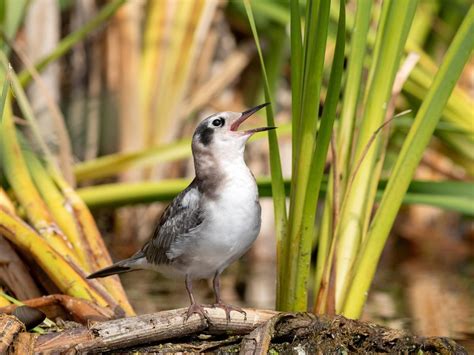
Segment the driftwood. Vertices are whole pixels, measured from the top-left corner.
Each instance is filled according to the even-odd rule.
[[[452,354],[467,354],[464,349],[452,340],[445,338],[429,338],[412,336],[405,332],[386,328],[373,324],[347,319],[341,316],[317,316],[306,313],[279,313],[274,311],[246,309],[247,317],[233,311],[229,323],[222,309],[206,308],[210,322],[195,314],[185,321],[186,308],[178,309],[133,317],[96,322],[89,320],[85,325],[81,325],[58,332],[39,335],[21,333],[4,341],[4,349],[9,345],[8,352],[16,354],[49,353],[47,352],[72,354],[79,353],[118,352],[156,352],[160,353],[173,352],[209,352],[251,354],[267,354],[271,349],[283,353],[293,353],[301,351],[308,353],[330,353],[339,352],[362,353],[374,352],[379,353],[414,352],[423,351],[429,353]],[[22,325],[17,323],[18,331],[23,330]],[[4,315],[6,319],[15,318]]]
[[[247,316],[246,320],[241,313],[232,313],[231,322],[227,323],[225,312],[220,309],[206,308],[212,322],[208,324],[207,321],[195,314],[185,321],[186,308],[167,311],[134,317],[118,319],[94,324],[87,328],[76,328],[57,333],[42,335],[36,339],[35,351],[39,352],[48,351],[72,351],[85,352],[91,351],[98,352],[128,348],[138,345],[179,338],[206,331],[207,334],[247,334],[260,325],[266,322],[277,313],[273,311],[259,311],[246,308]]]

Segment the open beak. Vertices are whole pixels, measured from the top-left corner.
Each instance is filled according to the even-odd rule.
[[[265,103],[257,106],[246,111],[242,112],[241,116],[238,119],[233,122],[230,128],[231,131],[237,131],[239,127],[245,120],[264,107],[265,107],[271,104],[269,103]],[[261,127],[259,128],[252,129],[250,130],[244,131],[241,133],[248,134],[252,134],[254,133],[274,129],[277,127]]]

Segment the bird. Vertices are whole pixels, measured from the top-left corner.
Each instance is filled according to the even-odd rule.
[[[136,270],[150,269],[172,278],[184,278],[190,304],[185,315],[186,322],[192,314],[196,314],[210,321],[209,317],[202,304],[197,303],[192,290],[192,280],[213,278],[213,288],[216,302],[211,307],[224,309],[228,323],[231,311],[241,312],[246,318],[246,312],[239,307],[224,303],[220,293],[220,275],[230,265],[246,253],[258,236],[261,225],[261,209],[256,181],[244,159],[245,144],[254,133],[275,129],[277,127],[263,127],[246,130],[238,130],[239,126],[256,112],[270,103],[264,103],[243,112],[222,112],[211,115],[200,122],[194,132],[191,145],[195,171],[195,176],[191,183],[171,201],[161,216],[150,238],[136,254],[91,274],[87,278],[99,278]]]

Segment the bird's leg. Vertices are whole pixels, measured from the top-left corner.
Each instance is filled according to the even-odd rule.
[[[204,309],[203,306],[195,302],[194,296],[192,290],[192,282],[188,275],[186,275],[185,282],[186,288],[191,304],[188,309],[185,317],[185,321],[187,321],[192,314],[199,314],[209,322],[211,321],[207,313]]]
[[[219,281],[220,274],[221,273],[217,272],[216,273],[213,280],[213,286],[215,295],[216,303],[212,306],[215,308],[221,308],[225,311],[226,315],[226,318],[227,322],[230,322],[230,313],[231,311],[235,311],[243,314],[245,318],[244,317],[245,321],[247,318],[247,314],[242,308],[224,303],[221,298],[220,295],[220,279]]]

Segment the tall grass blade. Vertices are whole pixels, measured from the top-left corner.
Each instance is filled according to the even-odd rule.
[[[288,234],[288,263],[285,288],[286,292],[284,310],[306,310],[306,300],[305,296],[307,291],[302,292],[306,285],[300,284],[305,278],[298,277],[300,272],[306,273],[301,268],[309,267],[309,255],[304,254],[309,242],[303,238],[305,214],[310,212],[305,210],[305,198],[317,198],[317,196],[307,196],[307,190],[314,151],[318,117],[319,101],[324,63],[324,59],[328,30],[330,1],[323,0],[321,1],[308,1],[304,45],[304,58],[301,106],[300,117],[292,117],[300,122],[299,136],[293,135],[292,139],[296,140],[296,167],[293,171]]]
[[[472,34],[474,30],[474,8],[472,5],[448,50],[430,89],[417,114],[413,125],[409,132],[392,172],[380,204],[369,230],[367,238],[355,265],[355,271],[344,303],[343,314],[352,318],[360,316],[379,259],[395,218],[424,150],[428,144],[432,135],[458,79],[473,49]]]
[[[348,61],[347,77],[346,78],[338,130],[337,131],[337,162],[339,171],[347,171],[350,165],[349,151],[353,140],[354,124],[356,120],[356,112],[360,96],[363,89],[362,82],[362,77],[367,48],[367,38],[371,16],[371,8],[372,0],[358,0],[354,25],[350,42],[350,51]],[[343,186],[347,180],[347,174],[344,174],[342,184]]]
[[[33,110],[29,102],[26,94],[23,88],[20,83],[19,79],[15,72],[10,67],[8,60],[3,52],[0,52],[0,61],[2,66],[4,70],[8,72],[12,88],[15,95],[15,98],[22,112],[24,117],[29,123],[29,128],[33,134],[36,140],[36,142],[42,150],[42,153],[49,164],[55,167],[53,156],[50,150],[42,137],[36,120],[34,114]]]
[[[336,233],[337,243],[337,252],[336,263],[337,267],[336,286],[336,311],[340,312],[343,298],[348,284],[350,271],[364,234],[363,226],[366,219],[365,212],[369,210],[368,205],[374,203],[367,198],[372,180],[380,177],[374,173],[381,146],[381,135],[377,136],[370,148],[366,151],[367,146],[373,134],[382,124],[385,118],[393,84],[403,52],[404,47],[415,11],[417,2],[412,0],[398,0],[396,1],[389,1],[384,5],[389,7],[382,11],[382,22],[379,26],[383,32],[377,36],[376,51],[369,77],[369,85],[364,103],[364,111],[357,139],[353,161],[349,174],[352,188],[345,192],[341,210],[340,218]],[[360,161],[362,156],[364,157],[360,166],[355,163]]]
[[[335,162],[337,171],[341,176],[339,196],[343,195],[345,185],[347,181],[347,172],[351,163],[350,154],[350,150],[353,141],[354,127],[356,119],[356,112],[361,94],[363,92],[362,77],[367,48],[367,37],[371,16],[371,8],[372,0],[359,0],[357,4],[355,20],[350,43],[350,50],[348,60],[348,66],[338,128],[336,137],[337,143],[337,158]],[[318,238],[318,252],[316,262],[314,294],[316,298],[319,293],[319,289],[323,273],[327,260],[329,248],[335,227],[332,218],[334,197],[332,193],[334,180],[333,182],[332,173],[329,178],[329,190],[325,202],[325,207]]]
[[[325,162],[332,134],[332,130],[336,114],[336,109],[338,104],[342,78],[343,70],[345,47],[345,1],[341,1],[336,44],[327,93],[326,99],[323,110],[320,127],[317,135],[315,149],[312,158],[307,189],[307,196],[304,202],[304,211],[302,225],[301,241],[300,245],[296,289],[295,305],[297,310],[306,309],[308,284],[311,258],[312,242],[314,238],[316,209],[320,192],[321,183],[323,178]]]
[[[301,30],[302,24],[301,20],[300,5],[298,0],[290,0],[290,33],[291,55],[290,61],[291,65],[291,87],[292,103],[291,107],[292,119],[292,136],[299,137],[301,128],[301,105],[303,84],[304,66],[303,58],[304,54],[303,46],[303,42]],[[288,284],[290,239],[287,229],[287,235],[284,239],[280,254],[280,266],[278,270],[278,276],[280,279],[277,292],[276,309],[281,310],[288,309],[288,292],[287,288],[279,285],[283,285],[283,281]],[[292,176],[296,175],[295,171],[297,166],[298,154],[298,140],[292,138]],[[290,191],[295,192],[294,185]],[[292,178],[292,186],[296,183]]]
[[[2,0],[3,3],[2,6],[4,10],[3,19],[1,24],[2,34],[8,41],[14,38],[23,19],[25,11],[28,5],[29,0]],[[6,43],[0,43],[2,44],[0,49],[8,56],[10,49]],[[0,79],[2,76],[0,73]]]
[[[291,67],[291,75],[292,117],[299,119],[292,119],[292,131],[296,136],[300,136],[299,130],[300,130],[300,119],[302,82],[302,73],[301,68],[303,68],[303,49],[301,27],[301,22],[300,5],[298,0],[290,0],[290,10],[291,18],[290,25],[291,55],[290,61]],[[296,140],[292,140],[292,152],[293,166],[296,166],[296,158],[297,144]]]
[[[409,43],[405,47],[405,54],[413,51],[421,55],[421,59],[419,65],[410,73],[410,77],[404,86],[404,93],[408,94],[415,97],[421,101],[425,96],[434,75],[438,67],[423,50]],[[460,87],[456,87],[448,103],[443,112],[443,119],[452,122],[456,122],[462,125],[469,125],[468,131],[473,133],[474,128],[471,124],[470,119],[472,103],[472,99]],[[286,26],[290,21],[291,16],[283,7],[272,4],[272,11],[269,11],[269,5],[263,6],[261,1],[254,3],[254,10],[258,17],[267,20],[271,20]],[[353,14],[350,10],[347,14],[347,32],[353,35],[352,29],[356,21]],[[366,39],[370,48],[374,48],[376,38],[374,30],[371,28],[367,33]],[[331,18],[331,22],[337,22],[337,2],[332,2],[331,10],[330,14]],[[467,149],[459,152],[472,160],[472,156],[474,151],[474,143]],[[443,137],[443,140],[448,139],[450,144],[456,143],[456,139]],[[382,20],[387,12],[388,7],[382,10]],[[335,37],[335,30],[329,32],[330,37]],[[376,57],[377,48],[372,53],[372,57]],[[389,1],[383,1],[384,7],[388,5]],[[387,45],[384,42],[382,46]]]
[[[282,247],[287,229],[286,197],[279,150],[277,136],[273,129],[268,132],[268,138],[270,150],[270,167],[272,179],[272,188],[275,219],[275,228],[277,244],[277,265],[279,278],[277,283],[277,303],[281,302],[279,290],[283,285],[283,280],[280,278],[282,274]],[[270,90],[270,86],[268,80],[259,39],[253,15],[251,6],[248,0],[244,0],[244,4],[258,51],[262,73],[264,80],[264,88],[265,98],[267,102],[272,102],[272,94]],[[270,104],[266,109],[268,126],[275,126],[273,114],[273,109]]]
[[[11,79],[9,78],[9,74],[7,71],[7,76],[3,82],[2,87],[1,95],[0,100],[0,124],[2,123],[3,119],[3,115],[7,98],[8,93],[9,89],[9,84]]]
[[[61,147],[60,152],[56,155],[59,167],[62,169],[63,174],[72,185],[75,185],[75,182],[72,170],[72,164],[73,160],[71,143],[66,126],[65,119],[59,107],[53,96],[49,91],[48,86],[43,77],[37,72],[32,63],[22,49],[10,42],[11,47],[13,48],[15,53],[26,67],[31,74],[35,85],[41,89],[32,92],[41,92],[44,97],[44,107],[48,108],[53,126],[57,135],[57,144]],[[34,102],[31,102],[31,106],[35,107]],[[34,94],[30,94],[30,98],[35,95]],[[42,134],[45,134],[44,129]]]

